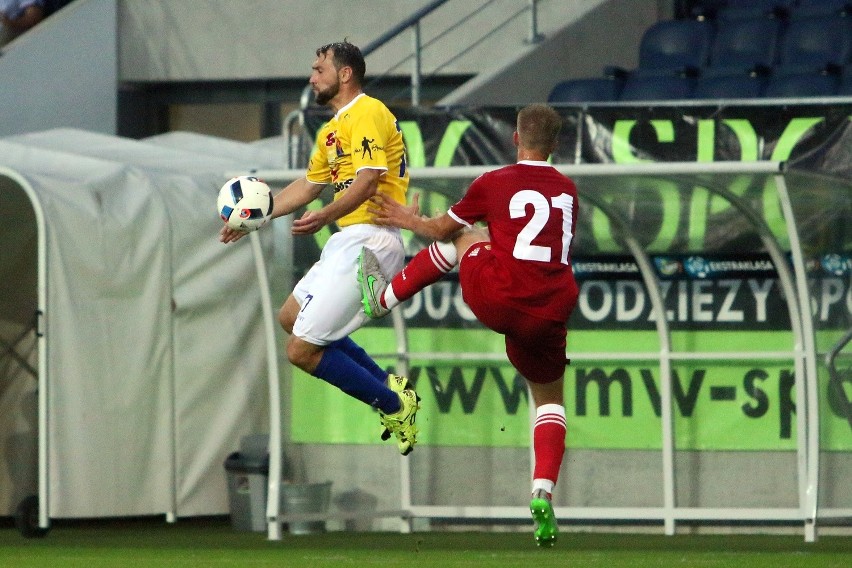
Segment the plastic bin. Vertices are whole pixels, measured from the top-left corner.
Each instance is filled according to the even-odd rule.
[[[295,514],[326,513],[329,506],[332,481],[321,483],[281,483],[281,505],[283,514]],[[322,533],[326,531],[326,521],[298,521],[288,523],[288,532],[292,534],[309,534]]]
[[[335,504],[339,510],[349,513],[356,513],[360,512],[366,514],[361,518],[346,519],[344,523],[344,530],[348,531],[365,532],[372,530],[374,518],[373,513],[377,512],[378,498],[374,495],[362,490],[356,488],[339,494],[335,499]]]
[[[267,529],[266,512],[267,483],[269,468],[269,456],[253,456],[235,452],[228,456],[224,463],[227,479],[231,525],[234,530],[263,532]]]
[[[224,463],[227,479],[231,525],[236,530],[262,532],[267,530],[266,508],[269,468],[268,435],[262,434],[255,434],[241,438],[240,450],[229,455]],[[295,483],[283,481],[280,487],[280,513],[287,514],[326,513],[329,507],[332,482],[316,483]],[[325,521],[288,522],[287,529],[292,534],[311,534],[326,531]],[[290,465],[286,457],[282,457],[282,478],[289,479]]]

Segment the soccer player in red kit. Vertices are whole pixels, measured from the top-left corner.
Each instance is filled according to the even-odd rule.
[[[451,271],[460,257],[459,278],[464,300],[484,325],[505,336],[506,352],[511,363],[527,381],[536,409],[533,436],[535,463],[532,485],[531,513],[535,522],[535,538],[539,546],[553,546],[558,531],[551,501],[565,449],[566,424],[562,384],[566,365],[566,324],[579,295],[571,265],[570,251],[578,212],[577,192],[573,181],[548,164],[547,159],[555,149],[562,121],[558,113],[547,105],[533,104],[520,110],[512,140],[517,147],[517,163],[481,175],[469,187],[465,195],[445,214],[432,218],[418,216],[416,196],[412,208],[375,196],[374,223],[407,229],[434,242],[417,254],[403,270],[388,281],[368,249],[363,249],[358,265],[365,313],[375,318],[386,315],[392,308]],[[487,231],[473,226],[479,221],[487,222]]]

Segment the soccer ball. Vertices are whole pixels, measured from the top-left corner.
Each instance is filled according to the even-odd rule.
[[[247,176],[239,176],[231,179],[223,185],[219,192],[217,203],[219,215],[229,228],[240,231],[249,232],[257,230],[270,220],[273,208],[273,195],[267,184],[255,177]]]

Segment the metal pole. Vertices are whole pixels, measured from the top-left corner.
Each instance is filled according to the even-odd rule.
[[[269,278],[259,234],[255,231],[249,235],[258,283],[258,289],[263,317],[264,330],[266,337],[267,379],[269,398],[269,465],[267,483],[267,500],[266,504],[267,536],[269,540],[282,540],[282,530],[280,518],[280,493],[282,473],[282,455],[280,375],[278,366],[277,341],[269,287]]]
[[[800,459],[800,506],[805,518],[804,532],[806,542],[815,542],[817,538],[817,520],[819,476],[819,414],[815,335],[804,257],[795,216],[784,178],[780,175],[775,178],[781,208],[786,222],[796,288],[794,296],[788,296],[788,302],[792,304],[798,301],[804,353],[804,363],[796,366],[797,406],[797,443]],[[797,374],[801,370],[805,371],[801,377]],[[802,479],[802,466],[804,466],[804,479]]]
[[[401,310],[395,310],[391,311],[397,346],[397,373],[407,377],[410,376],[408,359],[409,347],[407,331],[407,327]],[[404,511],[410,511],[412,504],[411,458],[400,456],[400,508]],[[400,517],[400,532],[405,534],[412,533],[412,516]]]
[[[529,44],[534,44],[538,43],[544,39],[544,35],[538,32],[537,23],[537,6],[538,0],[529,0],[529,7],[530,21],[529,34],[526,42]]]
[[[413,39],[413,64],[411,80],[411,103],[414,108],[420,106],[421,69],[421,43],[420,22],[419,20],[412,25]]]

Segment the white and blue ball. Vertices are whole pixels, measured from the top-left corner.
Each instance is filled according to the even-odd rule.
[[[268,222],[271,218],[273,207],[273,195],[268,185],[256,177],[248,176],[239,176],[231,179],[223,185],[219,192],[217,203],[219,215],[229,228],[240,231],[249,232],[257,230]]]

